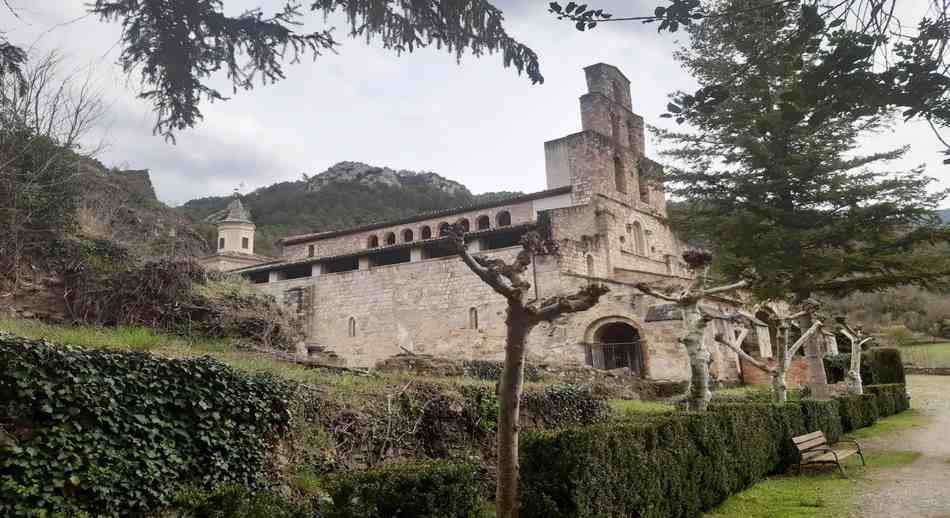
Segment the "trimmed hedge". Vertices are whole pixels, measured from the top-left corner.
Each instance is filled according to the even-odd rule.
[[[872,348],[862,353],[861,362],[861,375],[863,385],[904,384],[906,381],[904,369],[899,349],[894,348]],[[850,367],[851,355],[846,354],[824,356],[824,364],[829,384],[843,382]]]
[[[791,437],[818,430],[824,431],[831,443],[837,441],[844,432],[872,424],[881,412],[886,416],[909,408],[904,385],[892,384],[866,387],[868,394],[861,396],[846,396],[827,401],[807,400],[780,405],[755,402],[737,403],[712,403],[710,412],[639,416],[623,421],[557,431],[527,433],[522,444],[522,515],[528,518],[626,516],[645,518],[690,517],[714,507],[730,496],[769,474],[782,471],[799,458]]]
[[[427,461],[391,465],[369,470],[338,475],[330,479],[329,488],[330,498],[320,509],[320,518],[476,518],[481,512],[480,487],[477,467],[471,464],[442,461]]]
[[[873,394],[866,394],[862,395],[854,395],[840,396],[835,398],[839,403],[839,411],[844,432],[849,432],[854,430],[872,425],[879,417],[879,411],[877,401],[877,397]]]
[[[245,376],[210,358],[168,360],[141,353],[86,350],[19,338],[0,332],[0,420],[12,440],[0,441],[0,516],[79,515],[85,510],[95,516],[124,516],[144,514],[170,502],[183,485],[209,486],[230,483],[256,487],[262,483],[267,448],[289,425],[288,399],[292,387],[269,376]]]
[[[907,394],[905,385],[901,384],[885,384],[883,385],[872,385],[864,387],[865,392],[876,396],[880,417],[885,417],[902,412],[910,408],[910,400]]]
[[[791,403],[783,405],[749,403],[713,405],[710,412],[675,414],[548,432],[526,433],[522,446],[522,515],[528,518],[626,516],[657,518],[696,516],[767,475],[785,467],[797,458],[790,437],[827,427],[830,436],[841,432],[835,401],[812,401],[803,404]]]

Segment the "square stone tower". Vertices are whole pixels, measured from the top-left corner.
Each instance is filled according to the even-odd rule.
[[[648,173],[656,165],[644,156],[644,119],[632,111],[630,81],[618,68],[608,64],[599,63],[584,68],[588,90],[580,99],[582,131],[545,143],[547,185],[549,189],[571,184],[575,203],[587,203],[599,195],[637,209],[665,213],[665,202],[660,184],[648,180]]]

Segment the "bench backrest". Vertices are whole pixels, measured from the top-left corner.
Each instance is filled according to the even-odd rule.
[[[824,447],[828,445],[827,439],[821,430],[793,438],[793,441],[799,452],[806,452],[818,447]]]

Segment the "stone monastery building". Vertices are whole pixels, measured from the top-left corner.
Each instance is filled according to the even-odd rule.
[[[642,281],[673,285],[691,281],[681,257],[683,246],[666,224],[666,199],[661,185],[651,181],[659,166],[644,155],[644,119],[632,111],[629,81],[617,67],[600,63],[585,68],[588,91],[580,97],[582,130],[545,143],[547,190],[501,201],[428,213],[346,230],[292,236],[281,239],[282,257],[264,262],[239,255],[253,253],[253,227],[237,201],[220,229],[219,253],[204,260],[209,266],[236,271],[295,310],[305,325],[308,343],[324,347],[345,359],[348,365],[365,366],[406,351],[449,357],[500,359],[504,353],[506,301],[478,279],[450,250],[441,233],[454,222],[468,229],[466,238],[471,251],[510,260],[520,251],[519,238],[534,228],[560,244],[560,256],[537,257],[527,275],[538,297],[571,292],[590,282],[607,284],[611,291],[593,309],[538,326],[529,337],[528,355],[530,360],[567,364],[584,364],[603,369],[627,367],[641,376],[655,380],[683,381],[689,378],[686,350],[676,341],[683,324],[676,313],[649,309],[660,303],[636,290],[634,284]],[[736,381],[740,377],[737,355],[710,339],[713,360],[710,372],[721,381]],[[757,329],[747,346],[759,356],[771,357],[767,330]]]

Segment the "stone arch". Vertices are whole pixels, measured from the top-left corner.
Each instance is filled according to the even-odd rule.
[[[354,316],[349,316],[347,323],[347,333],[348,337],[356,337],[356,320]]]
[[[490,219],[488,215],[480,215],[476,220],[476,230],[485,230],[490,228]]]
[[[368,237],[367,242],[367,248],[375,248],[379,247],[379,240],[378,236],[374,235],[372,235]]]
[[[422,239],[431,239],[432,237],[432,232],[431,227],[430,227],[426,225],[422,227],[420,232],[421,238]]]
[[[461,218],[455,223],[465,232],[469,232],[470,230],[470,223],[468,219],[466,218]]]
[[[587,364],[597,368],[609,370],[617,368],[628,367],[635,375],[644,376],[646,361],[642,338],[642,334],[638,325],[630,319],[622,316],[608,316],[600,319],[590,324],[585,332],[585,359]]]
[[[469,329],[479,329],[478,313],[477,308],[471,307],[469,310]]]
[[[396,236],[394,232],[388,232],[385,237],[385,241],[386,245],[395,245],[397,240],[396,241]]]
[[[509,211],[505,210],[500,212],[496,215],[496,226],[500,227],[509,226],[511,225],[511,216]]]
[[[219,239],[218,246],[219,249],[224,249],[225,247],[225,239],[224,237],[220,237]]]
[[[409,242],[413,241],[414,237],[414,232],[410,229],[404,229],[402,232],[402,238],[403,242]]]

